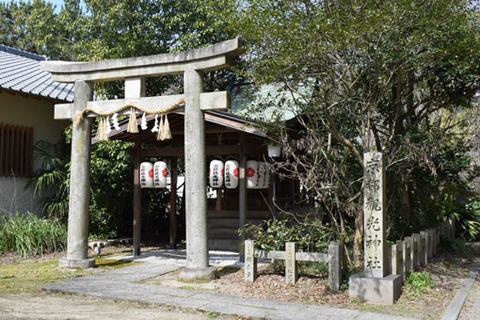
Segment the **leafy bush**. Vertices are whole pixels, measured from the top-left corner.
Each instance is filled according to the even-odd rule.
[[[258,247],[264,250],[270,251],[275,250],[284,250],[286,242],[297,242],[300,251],[309,252],[323,252],[327,250],[329,242],[333,240],[334,236],[331,230],[322,225],[320,221],[315,220],[307,222],[301,222],[286,218],[287,219],[267,220],[258,225],[245,225],[246,238],[255,240]],[[239,230],[240,234],[243,231]]]
[[[429,291],[435,284],[430,274],[426,272],[411,272],[408,276],[405,283],[405,290],[408,294],[412,294],[416,296],[420,295],[422,292]]]
[[[6,215],[0,223],[0,253],[14,252],[24,257],[31,255],[43,254],[58,251],[62,251],[66,248],[67,234],[66,227],[60,223],[57,219],[42,219],[30,213],[24,214],[15,213],[17,214]]]
[[[471,204],[464,206],[457,206],[456,210],[450,214],[455,218],[456,222],[456,231],[460,233],[460,236],[464,237],[465,239],[474,241],[479,239],[480,235],[480,201],[476,201]]]

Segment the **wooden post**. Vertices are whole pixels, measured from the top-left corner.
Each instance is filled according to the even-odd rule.
[[[412,258],[413,256],[412,262],[413,260],[413,265],[414,269],[418,269],[420,265],[421,242],[421,239],[420,234],[416,233],[413,233],[412,235],[414,251],[412,253]]]
[[[176,216],[177,208],[176,204],[177,196],[176,192],[177,186],[177,158],[175,157],[170,159],[171,171],[171,178],[170,209],[169,221],[170,229],[169,227],[170,243],[170,248],[175,250],[176,246],[176,242],[177,226]]]
[[[397,254],[398,254],[397,259],[398,266],[397,270],[397,274],[401,275],[403,280],[404,270],[404,261],[403,257],[404,241],[399,240],[396,242]]]
[[[436,252],[435,253],[436,239],[435,230],[434,228],[430,228],[426,230],[429,236],[429,254],[428,252],[429,258],[430,258],[434,256]]]
[[[403,243],[403,261],[404,267],[403,274],[403,278],[404,282],[406,280],[406,276],[409,271],[412,270],[411,259],[411,247],[412,239],[409,237],[405,237]]]
[[[288,242],[286,243],[285,254],[285,271],[286,283],[289,284],[294,284],[297,282],[298,278],[298,264],[296,260],[296,253],[298,248],[298,244],[295,242]]]
[[[422,266],[426,266],[428,262],[429,241],[428,237],[428,233],[425,231],[421,231],[420,233],[422,241],[422,245],[421,264]]]
[[[333,242],[329,244],[329,250],[328,248],[329,256],[329,288],[334,291],[339,291],[341,286],[342,280],[342,276],[343,246],[343,242]]]
[[[244,276],[245,282],[254,282],[257,276],[257,259],[255,256],[255,241],[251,240],[246,240],[245,243],[245,271]]]
[[[140,174],[140,166],[141,162],[140,155],[141,143],[135,141],[134,154],[134,168],[133,189],[134,187],[133,206],[133,256],[136,257],[140,255],[140,247],[141,225],[141,197]]]
[[[397,244],[392,244],[391,246],[390,244],[391,262],[391,274],[397,275],[399,274],[398,257]]]
[[[239,228],[243,229],[246,223],[247,217],[247,199],[246,176],[247,156],[243,152],[243,148],[241,145],[242,151],[239,167]],[[240,236],[240,242],[242,245],[245,241],[245,232],[242,232]],[[244,261],[245,257],[244,252],[240,247],[240,261]],[[243,136],[241,142],[242,146],[244,142]]]

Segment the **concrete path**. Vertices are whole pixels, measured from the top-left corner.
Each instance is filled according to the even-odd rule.
[[[44,285],[41,289],[74,293],[113,299],[120,299],[162,304],[218,313],[269,319],[290,319],[333,320],[355,319],[362,320],[399,320],[408,318],[338,308],[283,302],[272,300],[256,299],[183,289],[164,287],[156,285],[140,284],[136,282],[176,270],[178,266],[178,262],[155,259],[149,258],[144,259],[145,263],[79,278],[75,278],[68,281]]]
[[[454,299],[445,313],[444,318],[446,320],[456,320],[457,318],[461,320],[475,320],[480,318],[480,282],[478,278],[478,275],[480,271],[480,260],[477,258],[475,265],[471,270]],[[445,317],[450,314],[450,319]]]

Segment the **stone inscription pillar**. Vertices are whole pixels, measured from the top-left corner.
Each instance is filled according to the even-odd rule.
[[[204,115],[200,108],[200,94],[203,90],[203,74],[195,70],[188,70],[184,72],[185,107],[185,174],[186,180],[185,184],[186,192],[186,232],[187,254],[187,268],[208,268],[207,223],[206,179],[206,162],[205,145],[204,122]]]
[[[386,275],[386,264],[385,235],[384,220],[385,222],[385,209],[384,209],[386,197],[384,161],[382,153],[376,152],[364,153],[364,162],[365,166],[364,179],[365,186],[364,197],[364,228],[365,232],[364,239],[364,272],[367,277],[382,278]]]
[[[90,191],[90,157],[91,135],[91,127],[92,123],[91,119],[85,117],[78,126],[73,125],[72,132],[71,153],[70,194],[69,203],[68,226],[67,258],[59,260],[59,266],[66,267],[83,268],[92,267],[95,263],[94,259],[88,259],[88,233],[89,213]],[[74,115],[81,111],[86,107],[86,102],[92,100],[93,96],[93,85],[85,81],[75,81],[74,106]]]
[[[357,299],[371,303],[380,304],[393,304],[396,299],[400,296],[402,283],[400,275],[395,275],[391,274],[387,276],[387,247],[385,243],[385,205],[386,197],[384,160],[382,153],[376,152],[364,153],[364,247],[365,251],[364,262],[364,272],[359,274],[352,275],[349,280],[349,297],[352,299]],[[405,255],[405,246],[402,251]]]

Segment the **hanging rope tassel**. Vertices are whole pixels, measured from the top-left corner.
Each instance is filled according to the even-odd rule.
[[[138,133],[139,131],[137,123],[136,112],[134,107],[131,107],[130,110],[130,116],[128,124],[127,131],[129,133]]]
[[[107,130],[106,126],[107,126],[105,117],[100,117],[99,120],[96,137],[95,138],[100,141],[107,141],[108,139]]]
[[[163,136],[164,126],[164,117],[162,114],[160,117],[158,128],[157,139],[158,141],[162,141],[164,140]]]
[[[172,139],[172,137],[169,123],[168,119],[168,115],[166,114],[165,114],[165,119],[163,129],[164,132],[163,137],[164,140]]]

